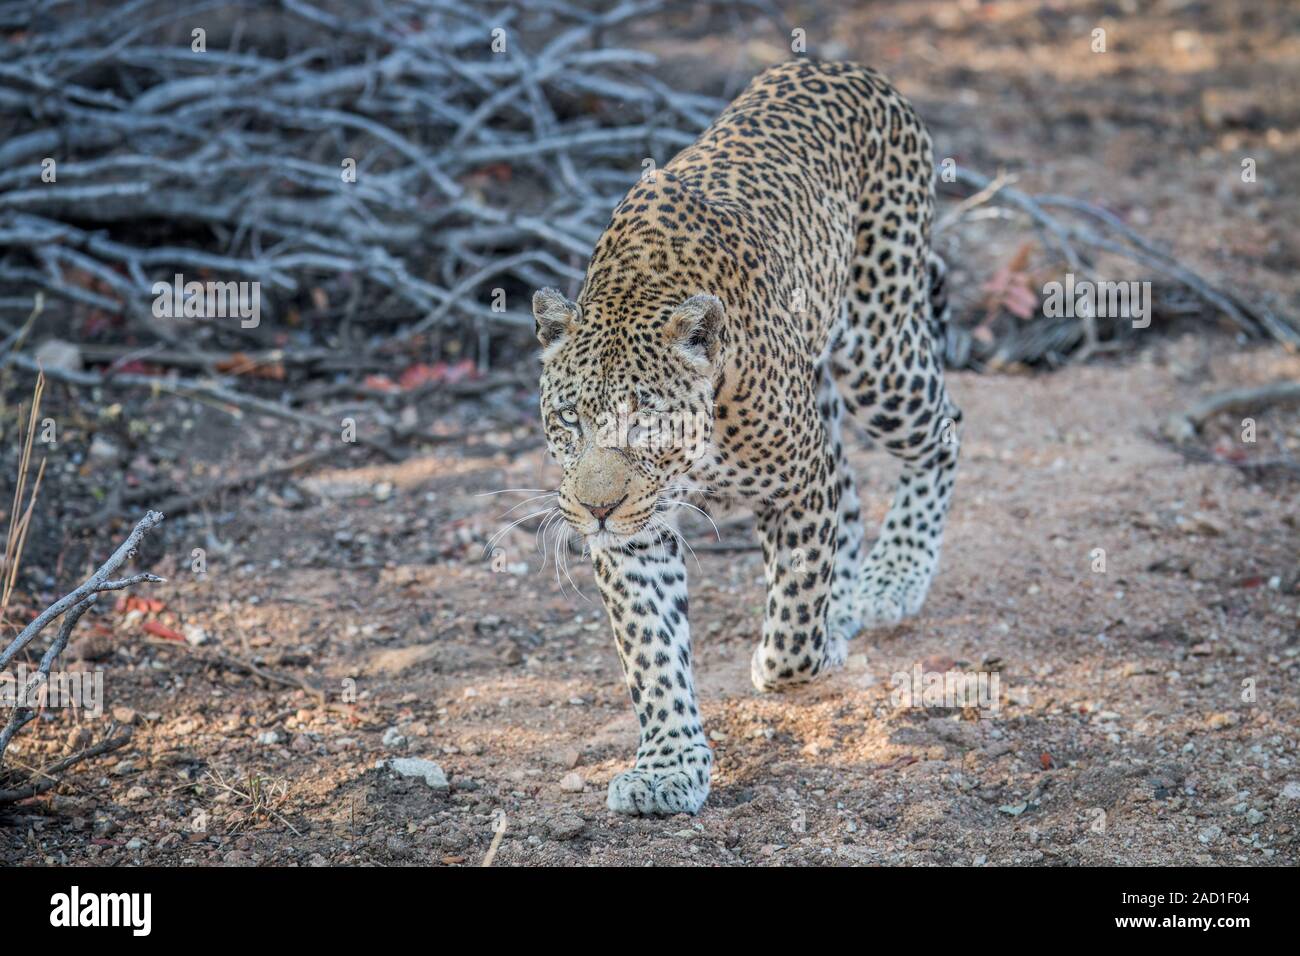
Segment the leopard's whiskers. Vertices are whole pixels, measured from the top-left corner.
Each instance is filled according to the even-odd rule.
[[[716,539],[720,541],[721,539],[720,531],[711,516],[701,508],[685,500],[673,498],[661,499],[661,503],[687,507],[703,516],[710,524],[714,530]]]
[[[520,524],[532,518],[546,514],[554,508],[546,508],[524,516],[514,521],[494,534],[485,545],[483,551],[483,557],[486,557],[501,538]]]
[[[557,543],[557,559],[575,593],[586,603],[590,603],[590,601],[573,580],[568,568],[568,551],[569,531],[568,527],[561,527]]]
[[[507,517],[516,510],[534,501],[541,499],[558,495],[557,491],[550,491],[527,498],[513,506],[499,517],[503,519]]]

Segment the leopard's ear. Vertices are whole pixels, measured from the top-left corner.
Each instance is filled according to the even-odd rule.
[[[578,315],[578,306],[561,294],[558,290],[548,288],[537,291],[533,297],[533,312],[535,320],[537,337],[544,347],[548,347],[559,339],[569,328]]]
[[[719,336],[725,309],[719,297],[702,293],[685,300],[671,314],[665,326],[665,335],[690,355],[711,363],[716,360],[720,345]]]

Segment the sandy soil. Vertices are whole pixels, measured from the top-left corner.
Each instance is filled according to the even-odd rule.
[[[1299,514],[1294,484],[1252,485],[1230,466],[1188,464],[1145,432],[1212,383],[1265,381],[1300,374],[1300,359],[1270,349],[1232,352],[1199,338],[1156,346],[1126,365],[1071,368],[1049,377],[955,376],[953,389],[968,415],[964,462],[942,571],[920,618],[858,637],[847,669],[810,688],[772,697],[755,694],[746,675],[763,593],[757,553],[701,551],[692,584],[698,680],[718,762],[712,797],[699,817],[629,821],[604,810],[604,784],[628,761],[637,736],[602,613],[541,569],[530,531],[508,534],[497,566],[478,559],[504,498],[475,497],[486,489],[542,486],[551,474],[539,450],[510,460],[466,458],[456,450],[394,466],[324,472],[306,485],[307,497],[225,525],[205,577],[172,566],[173,582],[150,592],[166,609],[120,614],[98,627],[115,650],[103,661],[108,707],[137,726],[133,743],[56,795],[11,809],[0,836],[3,861],[202,863],[480,863],[502,812],[507,820],[497,864],[672,863],[748,864],[1295,863],[1300,859],[1300,767],[1297,763]],[[896,707],[890,676],[920,664],[925,671],[997,670],[1001,691],[995,711]],[[26,761],[53,758],[78,731],[65,711],[15,747]],[[328,691],[330,706],[212,659],[215,648]],[[873,518],[883,515],[891,467],[883,455],[857,455]],[[398,755],[433,759],[451,778],[448,793],[379,765]],[[141,615],[181,631],[202,627],[208,641],[196,649],[143,635]],[[574,581],[594,598],[588,569],[573,560]],[[726,527],[726,541],[744,545],[742,529]],[[1106,572],[1093,571],[1097,548],[1105,550]],[[339,702],[355,680],[356,704]]]

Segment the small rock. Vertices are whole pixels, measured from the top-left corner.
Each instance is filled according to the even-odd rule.
[[[128,841],[125,849],[133,851],[142,849],[144,846],[144,841],[137,837]]]
[[[82,370],[82,359],[78,346],[72,343],[56,339],[50,339],[41,343],[35,350],[33,354],[34,359],[46,369],[52,369],[76,372]]]
[[[1261,823],[1265,820],[1265,814],[1255,808],[1251,808],[1246,813],[1245,819],[1249,825],[1257,825]]]
[[[1207,827],[1201,830],[1198,835],[1198,839],[1201,843],[1208,844],[1213,842],[1219,838],[1222,834],[1222,829],[1219,825],[1215,824]]]
[[[280,729],[272,729],[259,733],[256,737],[256,742],[263,745],[277,745],[282,744],[285,740],[285,735]]]
[[[1214,730],[1230,728],[1238,723],[1239,718],[1235,714],[1222,712],[1210,715],[1207,719],[1206,723],[1209,728]]]
[[[186,642],[193,646],[199,646],[208,643],[208,635],[205,629],[196,625],[190,625],[185,628],[183,632]]]
[[[425,783],[433,790],[446,793],[450,788],[450,783],[443,769],[433,761],[419,758],[394,758],[387,761],[388,767],[400,776],[407,778],[419,777],[424,779]]]
[[[384,732],[381,742],[386,749],[393,750],[399,750],[404,749],[407,745],[407,739],[399,730],[396,726],[391,726]]]
[[[113,655],[116,648],[111,638],[103,635],[88,635],[72,641],[68,652],[72,659],[89,662],[97,662],[102,661]]]
[[[573,839],[582,833],[586,826],[586,822],[581,818],[575,815],[564,815],[547,822],[547,832],[554,840],[565,841]]]
[[[560,787],[562,791],[573,793],[582,793],[585,789],[586,783],[583,777],[579,774],[575,772],[571,772],[560,779]]]
[[[88,458],[93,461],[104,463],[112,462],[119,458],[120,451],[117,445],[101,435],[95,435],[90,444],[88,451]]]
[[[131,803],[146,799],[150,796],[149,791],[145,788],[141,786],[133,786],[127,792],[125,796],[125,801]]]
[[[291,749],[295,752],[302,754],[312,753],[316,747],[309,736],[302,733],[295,735],[291,744]]]
[[[1300,800],[1300,781],[1289,781],[1283,788],[1280,793],[1280,797],[1285,800]]]
[[[120,724],[129,725],[135,724],[138,716],[136,711],[130,707],[120,706],[112,708],[112,718]]]

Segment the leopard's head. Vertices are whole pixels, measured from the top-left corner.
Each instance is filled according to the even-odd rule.
[[[558,490],[558,506],[572,528],[597,546],[615,545],[655,526],[659,509],[680,489],[692,465],[711,451],[713,432],[713,389],[724,305],[717,297],[706,294],[653,306],[582,301],[580,305],[549,289],[537,292],[532,302],[538,337],[542,345],[541,414],[550,450],[563,467],[563,478]]]

